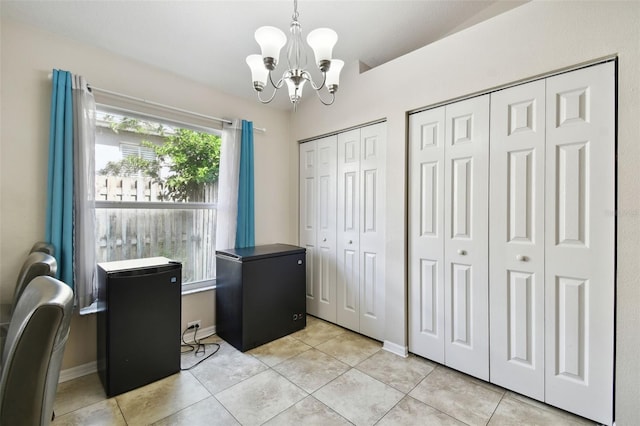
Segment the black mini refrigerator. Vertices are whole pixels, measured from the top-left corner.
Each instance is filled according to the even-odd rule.
[[[282,244],[273,244],[246,248],[222,250],[216,251],[216,331],[220,337],[241,351],[246,351],[306,327],[306,281],[305,248]]]
[[[162,257],[98,263],[97,359],[98,373],[108,397],[120,394],[176,373],[180,371],[181,282],[181,264]]]

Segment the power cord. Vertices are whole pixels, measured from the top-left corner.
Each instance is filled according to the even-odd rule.
[[[220,344],[214,342],[208,343],[204,343],[201,341],[215,335],[217,333],[213,333],[198,339],[197,334],[199,327],[198,323],[185,329],[182,334],[181,339],[183,343],[181,346],[181,355],[195,351],[196,358],[200,353],[205,357],[192,366],[185,368],[180,367],[182,371],[190,370],[211,357],[218,352],[220,348]],[[184,337],[187,331],[195,328],[193,340],[193,343],[186,342]],[[206,356],[206,349],[207,345],[211,346],[215,346],[215,350],[213,352]],[[186,350],[182,350],[182,348],[190,348]]]

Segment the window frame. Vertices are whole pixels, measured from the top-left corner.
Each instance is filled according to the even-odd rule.
[[[217,215],[217,210],[218,204],[209,202],[170,202],[148,201],[130,201],[98,200],[94,198],[94,207],[97,212],[100,209],[121,209],[125,210],[134,209],[165,210],[215,210]],[[181,128],[204,133],[215,135],[221,138],[222,134],[221,130],[213,127],[209,127],[178,120],[144,112],[135,111],[103,103],[96,103],[96,113],[113,114],[141,120],[155,122],[177,128]],[[182,295],[195,293],[216,288],[216,277],[187,283],[182,283],[181,288]],[[127,142],[119,142],[118,149],[122,152],[122,143],[131,146],[135,146],[135,144]],[[215,239],[212,248],[215,253]],[[94,144],[98,144],[97,137]]]

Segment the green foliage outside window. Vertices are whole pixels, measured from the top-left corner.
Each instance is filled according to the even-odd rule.
[[[180,128],[170,132],[162,125],[124,117],[118,122],[111,116],[106,116],[105,120],[110,120],[110,128],[116,132],[124,130],[143,135],[153,135],[163,137],[165,141],[161,146],[143,139],[141,145],[153,149],[156,156],[156,160],[148,160],[136,155],[130,155],[116,162],[110,162],[98,173],[103,175],[120,176],[132,176],[140,174],[152,178],[164,188],[162,198],[167,200],[191,202],[205,201],[204,188],[218,180],[220,156],[221,138],[217,135]],[[168,173],[161,173],[163,167]]]
[[[202,190],[206,184],[217,182],[219,174],[220,150],[221,140],[218,136],[186,129],[177,129],[176,133],[168,137],[165,143],[159,147],[148,142],[143,142],[144,145],[153,148],[161,164],[168,164],[171,175],[166,178],[164,183],[170,197],[178,201],[200,201]]]

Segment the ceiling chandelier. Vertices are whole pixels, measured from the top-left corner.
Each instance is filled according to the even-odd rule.
[[[287,40],[285,33],[276,27],[264,26],[257,29],[255,33],[255,38],[261,48],[261,55],[256,54],[250,55],[245,59],[251,70],[254,89],[257,93],[258,99],[265,104],[273,100],[278,90],[286,83],[290,100],[293,104],[295,110],[301,98],[304,85],[307,81],[316,92],[321,102],[325,105],[331,105],[335,99],[335,93],[338,89],[340,72],[345,63],[340,60],[332,59],[332,50],[338,39],[336,32],[327,28],[319,28],[310,32],[307,38],[307,42],[314,52],[316,63],[322,75],[322,82],[318,87],[314,82],[310,74],[306,69],[307,63],[306,49],[302,40],[302,28],[298,21],[297,0],[294,0],[294,11],[290,28],[291,37]],[[287,43],[287,56],[288,68],[275,84],[272,74],[278,63],[281,48]],[[269,99],[263,100],[260,95],[267,83],[267,79],[275,90]],[[332,98],[328,101],[323,100],[320,92],[325,86]]]

